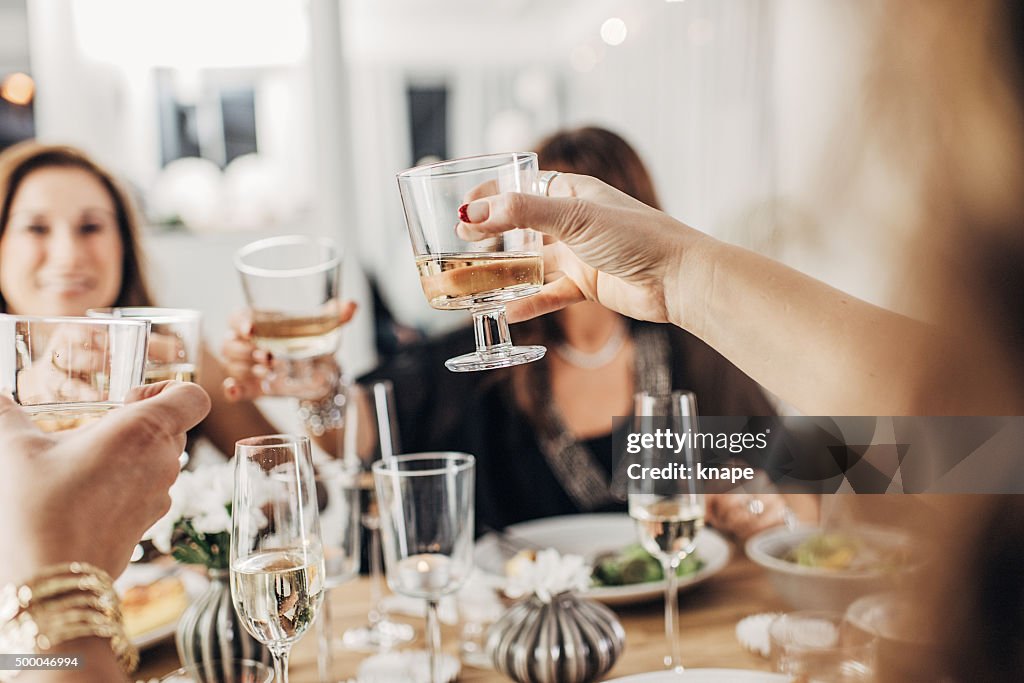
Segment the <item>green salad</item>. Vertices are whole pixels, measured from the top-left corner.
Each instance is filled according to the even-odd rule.
[[[833,533],[822,533],[810,537],[791,549],[782,559],[807,567],[837,570],[883,572],[898,570],[906,566],[908,559],[906,549],[898,547],[884,547],[853,535]]]
[[[662,580],[664,576],[661,563],[639,544],[633,544],[616,553],[609,553],[598,556],[595,562],[591,577],[593,585],[597,587],[617,586],[637,584]],[[696,573],[704,566],[704,562],[695,554],[690,554],[680,564],[677,571],[677,576],[686,576]]]

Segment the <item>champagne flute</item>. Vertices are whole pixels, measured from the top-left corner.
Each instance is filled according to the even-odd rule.
[[[393,386],[390,381],[382,380],[366,386],[352,386],[352,399],[347,406],[353,411],[347,414],[344,449],[346,460],[371,462],[392,457],[400,451]],[[410,625],[391,620],[383,599],[383,573],[380,540],[380,520],[377,503],[371,484],[361,521],[369,533],[369,556],[371,607],[367,624],[346,630],[342,637],[343,646],[359,651],[385,651],[414,639],[414,631]]]
[[[438,615],[438,603],[441,598],[458,590],[468,578],[473,566],[474,482],[475,462],[473,456],[457,453],[424,453],[390,458],[374,463],[373,472],[380,510],[386,573],[389,586],[397,593],[427,600],[427,621],[426,636],[431,683],[440,683],[440,625]]]
[[[81,317],[39,317],[0,315],[0,391],[7,393],[24,409],[39,428],[45,431],[64,431],[95,421],[108,411],[122,405],[130,390],[142,384],[149,325],[145,320],[103,320]]]
[[[547,352],[543,346],[512,346],[504,303],[536,294],[544,283],[541,233],[526,229],[516,229],[483,240],[469,241],[461,238],[456,231],[461,206],[474,198],[505,192],[537,193],[537,155],[532,153],[503,153],[451,160],[414,168],[398,174],[399,187],[422,288],[430,306],[441,310],[468,309],[473,315],[477,351],[449,359],[445,363],[447,369],[458,372],[475,371],[514,366],[540,359]]]
[[[341,326],[334,303],[339,295],[341,251],[331,240],[298,235],[287,235],[256,241],[240,249],[235,256],[235,265],[240,275],[244,294],[252,315],[252,337],[256,346],[270,353],[275,360],[274,370],[262,381],[265,394],[315,399],[324,395],[324,365],[333,369],[333,355],[339,349]]]
[[[693,472],[701,456],[698,448],[686,446],[677,454],[673,448],[641,448],[636,461],[644,468],[662,468],[676,464],[688,468],[691,478],[660,478],[646,477],[630,478],[628,492],[629,514],[634,518],[641,543],[646,550],[661,561],[665,580],[665,629],[669,652],[664,659],[665,667],[679,674],[684,672],[677,635],[678,609],[678,569],[681,563],[695,548],[697,534],[703,526],[705,510],[703,491]],[[641,392],[635,396],[634,433],[653,434],[660,429],[669,429],[678,434],[685,434],[688,430],[697,433],[697,415],[695,395],[691,392],[675,392],[670,395],[657,395]]]
[[[292,645],[303,636],[313,623],[322,603],[325,584],[325,567],[309,438],[302,436],[275,435],[249,438],[237,442],[230,556],[231,593],[234,606],[246,630],[269,649],[274,659],[275,681],[288,683],[288,658]]]

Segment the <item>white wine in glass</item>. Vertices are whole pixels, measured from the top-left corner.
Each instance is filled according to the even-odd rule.
[[[697,535],[704,525],[705,505],[701,482],[693,478],[660,479],[653,478],[630,478],[628,492],[629,514],[635,521],[639,539],[644,548],[661,562],[665,581],[665,629],[669,652],[664,659],[666,668],[677,673],[683,672],[677,633],[678,611],[678,569],[682,561],[695,550]],[[640,392],[635,397],[633,433],[652,434],[668,428],[678,434],[698,431],[696,401],[693,392],[677,392],[663,395]],[[695,447],[686,447],[677,453],[674,448],[652,448],[642,448],[631,462],[636,462],[644,468],[659,469],[680,464],[693,472],[700,459],[700,451]]]
[[[516,229],[480,240],[459,231],[461,207],[467,202],[480,197],[504,192],[535,193],[537,189],[537,155],[530,153],[513,152],[455,159],[409,169],[398,174],[398,183],[417,268],[425,296],[432,307],[443,310],[464,309],[472,311],[477,348],[475,352],[448,359],[444,365],[457,373],[515,366],[542,358],[547,350],[541,346],[513,346],[504,307],[507,302],[537,294],[543,285],[542,234],[528,229]]]
[[[269,550],[252,554],[237,563],[232,569],[233,593],[238,595],[237,602],[239,615],[245,623],[245,627],[262,642],[294,643],[311,627],[323,598],[324,584],[324,561],[312,559],[299,550]]]
[[[290,315],[278,312],[255,310],[252,319],[252,333],[254,344],[279,358],[293,359],[310,358],[332,354],[339,347],[341,327],[340,322],[336,313],[330,312],[311,315]]]
[[[419,257],[416,261],[424,294],[432,307],[443,310],[458,309],[472,309],[488,303],[510,301],[537,293],[543,283],[543,260],[539,254],[509,252],[492,254],[470,253],[442,254]]]
[[[276,682],[288,682],[288,658],[292,645],[306,633],[314,623],[324,598],[325,573],[316,490],[309,439],[303,436],[274,435],[244,439],[236,443],[230,562],[231,592],[233,604],[247,631],[269,649],[274,659]]]

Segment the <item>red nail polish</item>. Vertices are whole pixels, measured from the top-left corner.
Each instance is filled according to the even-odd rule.
[[[468,204],[464,204],[459,207],[458,211],[459,217],[461,222],[466,223],[471,223],[468,214]]]

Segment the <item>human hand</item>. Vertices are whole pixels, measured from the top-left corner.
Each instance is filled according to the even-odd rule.
[[[293,396],[300,398],[320,398],[331,388],[339,370],[333,358],[314,358],[302,361],[277,359],[269,352],[256,346],[253,339],[251,312],[243,311],[233,315],[229,325],[229,333],[221,347],[225,370],[228,376],[223,383],[224,396],[230,401],[252,400],[264,395]],[[354,315],[358,305],[353,301],[331,303],[341,325],[348,323]],[[300,376],[304,378],[301,387],[296,387],[290,377]]]
[[[765,529],[795,522],[794,514],[788,505],[784,495],[776,493],[755,494],[735,493],[721,493],[706,495],[706,522],[717,530],[727,533],[742,541]]]
[[[545,273],[561,275],[546,283],[538,295],[507,304],[510,321],[529,319],[583,300],[593,300],[630,317],[658,322],[674,321],[678,293],[675,285],[690,247],[706,236],[594,178],[562,172],[548,185],[549,196],[509,193],[474,198],[462,209],[458,232],[465,239],[483,239],[516,227],[532,228],[558,240],[545,246]]]
[[[0,582],[23,580],[50,563],[80,561],[93,564],[116,576],[122,572],[142,534],[170,508],[169,488],[180,471],[178,460],[185,443],[185,432],[200,422],[210,409],[209,397],[197,384],[165,382],[134,388],[124,405],[85,427],[57,433],[45,433],[36,428],[26,414],[8,397],[0,396],[0,437],[4,445],[2,457],[4,476],[0,478],[0,547],[9,549],[0,561]]]

